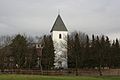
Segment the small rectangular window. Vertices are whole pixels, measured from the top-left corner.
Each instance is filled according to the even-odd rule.
[[[63,38],[62,37],[60,33],[59,35],[59,39]]]
[[[39,45],[38,43],[38,47],[41,47]]]

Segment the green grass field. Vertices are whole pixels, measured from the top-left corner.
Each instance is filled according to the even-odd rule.
[[[85,77],[81,76],[77,77],[73,76],[46,76],[32,75],[0,75],[0,80],[120,80],[120,77],[111,77],[113,76],[106,77],[108,76],[104,77]]]

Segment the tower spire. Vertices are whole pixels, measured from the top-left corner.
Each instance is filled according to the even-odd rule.
[[[57,18],[50,32],[55,31],[68,31],[60,15],[58,14]]]

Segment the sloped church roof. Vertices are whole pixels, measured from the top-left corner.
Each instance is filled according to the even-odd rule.
[[[50,32],[55,31],[68,31],[60,15],[58,15],[56,20]]]

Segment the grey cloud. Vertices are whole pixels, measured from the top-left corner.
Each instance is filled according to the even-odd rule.
[[[105,34],[111,36],[115,33],[116,37],[120,37],[118,35],[120,28],[120,4],[119,6],[120,0],[0,0],[0,33],[1,31],[0,35],[10,34],[19,33],[17,32],[26,33],[32,35],[40,35],[44,33],[46,33],[48,34],[56,18],[58,9],[62,10],[61,11],[60,13],[67,27],[70,32],[76,30],[80,29],[79,30],[87,33],[94,34],[92,33]]]

